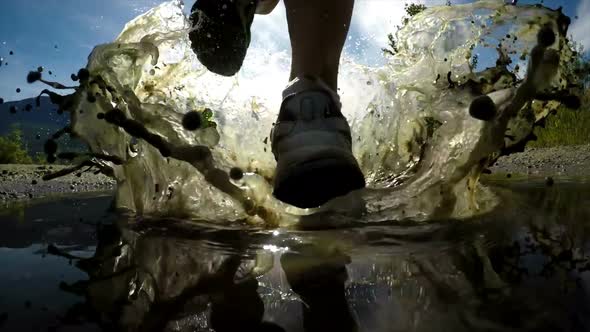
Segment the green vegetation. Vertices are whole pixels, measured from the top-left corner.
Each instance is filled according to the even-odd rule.
[[[408,24],[409,18],[414,16],[420,13],[426,9],[427,8],[425,5],[421,4],[417,4],[411,3],[413,4],[406,4],[405,6],[405,10],[409,17],[404,18],[403,20],[404,24]]]
[[[559,110],[556,115],[551,115],[547,118],[545,128],[536,127],[534,132],[538,139],[529,143],[529,146],[536,147],[548,147],[590,144],[590,90],[586,90],[586,95],[583,101],[583,106],[578,110],[571,110],[564,107]]]
[[[413,4],[405,4],[404,8],[407,16],[402,19],[402,25],[404,26],[409,22],[410,18],[424,11],[427,7],[422,4],[417,4],[411,3]],[[397,45],[397,41],[393,33],[389,33],[387,37],[388,37],[388,48],[382,48],[383,52],[390,55],[395,55],[398,51]],[[402,27],[398,27],[399,30]],[[447,4],[450,5],[450,2]]]
[[[555,115],[547,119],[546,128],[535,128],[535,134],[538,140],[528,143],[533,147],[548,147],[572,145],[581,145],[590,143],[590,108],[585,110],[579,111],[574,111],[567,109],[562,109]]]
[[[575,84],[572,90],[574,94],[581,96],[581,106],[579,110],[571,110],[564,107],[560,108],[556,115],[549,115],[546,121],[545,128],[535,128],[535,133],[537,140],[529,143],[529,146],[536,147],[548,147],[590,144],[590,57],[586,55],[583,48],[580,44],[573,42],[571,46],[576,52],[576,58],[567,66],[566,70]]]
[[[8,134],[4,136],[0,136],[0,164],[30,164],[34,161],[29,155],[26,148],[24,143],[23,138],[22,132],[18,126],[13,126],[12,131]]]
[[[41,153],[36,153],[33,157],[29,153],[23,136],[23,132],[18,125],[13,125],[11,132],[3,136],[0,136],[0,164],[46,164],[45,155]]]
[[[203,127],[201,128],[207,128],[212,127],[217,128],[217,125],[215,121],[214,123],[213,111],[210,109],[209,108],[205,108],[201,113],[203,121]]]

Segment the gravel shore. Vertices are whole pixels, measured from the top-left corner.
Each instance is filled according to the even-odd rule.
[[[559,177],[585,177],[590,176],[590,145],[582,145],[580,146],[569,146],[550,148],[534,148],[528,149],[524,152],[501,157],[496,164],[491,168],[492,174],[503,173],[523,176],[538,177],[546,177],[550,176]]]
[[[58,171],[66,167],[54,165],[0,165],[0,203],[6,204],[13,201],[39,198],[57,194],[68,194],[84,192],[95,192],[114,191],[116,187],[116,181],[101,174],[83,173],[78,176],[74,173],[69,175],[48,181],[41,180],[44,175]],[[590,145],[550,148],[531,148],[522,153],[501,157],[495,165],[490,168],[493,176],[546,177],[590,177]]]
[[[91,172],[85,173],[75,173],[62,177],[47,181],[43,181],[42,176],[55,172],[65,168],[65,166],[49,165],[0,165],[0,203],[6,203],[18,200],[25,200],[39,198],[57,194],[69,194],[82,192],[105,191],[113,191],[116,185],[115,181],[101,174],[96,175]]]

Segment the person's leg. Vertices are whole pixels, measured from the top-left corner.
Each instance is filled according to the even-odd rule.
[[[352,153],[351,131],[346,119],[341,112],[341,106],[337,91],[337,82],[340,57],[348,31],[355,0],[285,0],[292,50],[291,82],[282,94],[284,98],[278,118],[271,135],[273,152],[277,161],[273,195],[280,200],[301,208],[317,207],[336,197],[341,196],[365,186],[364,177]]]
[[[292,57],[291,80],[297,77],[311,76],[320,78],[334,90],[337,90],[337,80],[339,63],[343,46],[347,37],[355,0],[284,0],[287,16],[292,48]]]
[[[273,153],[277,161],[273,193],[279,200],[301,208],[317,207],[336,197],[341,196],[365,186],[364,177],[352,153],[352,140],[349,125],[340,110],[341,106],[337,92],[337,80],[340,56],[348,31],[355,0],[285,0],[292,47],[291,83],[283,93],[284,98],[278,118],[271,133]],[[221,75],[232,76],[240,69],[250,42],[250,29],[255,13],[270,13],[279,0],[198,0],[194,6],[191,15],[193,27],[189,33],[192,46],[198,58],[208,69]]]

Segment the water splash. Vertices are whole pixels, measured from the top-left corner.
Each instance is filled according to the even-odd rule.
[[[340,75],[343,112],[352,125],[355,153],[371,187],[362,193],[364,221],[465,217],[488,211],[497,203],[492,194],[478,184],[479,174],[502,152],[518,146],[529,137],[534,124],[559,106],[559,96],[567,95],[569,77],[565,65],[573,56],[565,37],[570,20],[560,12],[537,6],[510,6],[501,1],[480,1],[472,4],[431,8],[415,16],[397,34],[398,52],[383,69],[367,68],[345,59]],[[157,7],[128,23],[114,43],[97,46],[89,57],[87,77],[80,78],[80,86],[74,94],[66,97],[71,115],[71,131],[87,143],[94,156],[115,156],[119,164],[100,158],[92,159],[96,165],[109,171],[118,181],[117,207],[140,213],[188,217],[213,221],[242,220],[263,225],[289,225],[319,210],[298,210],[272,198],[271,184],[275,162],[270,150],[268,135],[278,112],[283,81],[288,76],[289,62],[287,55],[254,48],[250,50],[243,69],[235,78],[221,77],[207,71],[192,52],[188,38],[190,23],[183,13],[181,1],[171,1]],[[496,50],[499,55],[495,64],[483,71],[473,67],[473,54]],[[195,131],[185,130],[182,116],[189,112],[202,114],[201,128]],[[243,176],[231,179],[228,172],[236,167],[244,171]],[[327,209],[339,208],[338,204],[328,204]],[[513,64],[526,68],[525,74]],[[474,115],[489,121],[475,120]]]

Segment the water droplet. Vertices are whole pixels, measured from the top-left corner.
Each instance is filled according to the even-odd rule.
[[[231,179],[232,178],[234,180],[239,180],[243,178],[243,172],[240,168],[236,167],[232,167],[229,174]]]
[[[196,130],[200,128],[202,123],[201,115],[196,111],[190,111],[184,115],[182,122],[183,127],[187,130],[192,131]]]
[[[89,79],[90,75],[89,71],[85,68],[81,68],[78,72],[77,76],[78,78],[81,82],[85,81]]]
[[[54,140],[50,139],[46,141],[44,145],[44,150],[47,155],[54,155],[57,151],[57,144]]]
[[[29,84],[39,81],[42,77],[42,75],[40,71],[30,71],[28,74],[26,79]]]
[[[497,112],[495,103],[493,101],[489,96],[484,96],[486,95],[475,98],[470,105],[469,110],[470,115],[475,118],[480,120],[487,121],[491,120],[495,117]]]
[[[540,45],[546,47],[548,47],[555,43],[556,38],[555,34],[551,28],[549,27],[543,27],[539,32],[537,36],[537,40]]]
[[[124,113],[120,110],[115,108],[107,112],[104,116],[105,120],[109,123],[118,125],[123,123],[126,119],[126,117]]]

